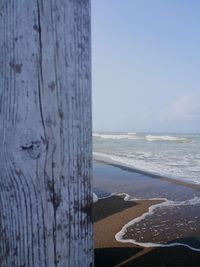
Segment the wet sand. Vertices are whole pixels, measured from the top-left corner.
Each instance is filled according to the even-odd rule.
[[[101,160],[96,160],[96,164],[101,164],[108,165],[119,168],[126,171],[138,174],[142,174],[142,175],[157,179],[159,179],[163,181],[165,181],[176,184],[177,185],[186,186],[196,190],[200,191],[200,185],[198,184],[190,183],[187,181],[186,181],[175,179],[170,178],[162,176],[144,171],[136,169],[133,167],[129,167],[125,165],[120,165],[111,161],[109,162],[108,160],[108,162]]]
[[[162,201],[148,200],[130,202],[124,201],[120,196],[113,196],[111,197],[100,200],[94,204],[94,234],[95,256],[95,266],[98,267],[127,266],[149,266],[160,267],[181,266],[185,267],[188,266],[200,267],[200,253],[196,252],[184,247],[160,248],[145,248],[129,243],[123,243],[116,241],[115,236],[127,222],[142,215],[143,213],[147,212],[149,207]]]
[[[122,197],[117,196],[113,196],[108,198],[100,200],[94,204],[94,222],[95,220],[94,228],[95,236],[94,234],[95,246],[96,248],[115,247],[115,246],[120,247],[128,246],[116,241],[115,234],[120,231],[123,226],[129,221],[135,218],[140,216],[144,213],[147,212],[149,207],[154,204],[161,203],[161,201],[151,201],[147,200],[134,202],[130,201],[124,201]],[[105,239],[102,237],[107,237]]]
[[[200,252],[196,252],[186,247],[182,247],[146,248],[129,243],[124,243],[116,241],[115,236],[122,228],[125,224],[147,212],[150,206],[163,202],[160,200],[144,200],[124,201],[122,197],[114,196],[99,200],[94,205],[94,222],[95,258],[95,267],[128,266],[153,266],[166,267],[177,266],[184,267],[188,266],[200,267]],[[120,193],[127,192],[133,197],[138,198],[165,197],[168,199],[178,200],[188,199],[199,195],[199,187],[185,185],[151,177],[147,177],[142,174],[132,173],[127,174],[127,170],[117,168],[116,166],[108,166],[98,162],[97,169],[94,171],[95,175],[95,184],[97,192],[101,195],[105,196],[111,193],[116,192]],[[179,238],[178,241],[184,243],[199,246],[199,231],[192,233],[185,228],[187,232],[184,238]],[[178,242],[174,239],[178,228],[171,225],[167,234],[170,242]],[[144,240],[148,242],[150,237],[148,229],[144,229],[143,236]],[[133,229],[129,228],[127,232],[125,238],[133,238]],[[168,217],[168,214],[160,215],[165,221]],[[156,224],[157,217],[154,222],[153,220],[152,225]],[[200,211],[194,209],[193,214]],[[156,241],[164,241],[157,238]],[[173,218],[174,214],[169,215]],[[181,227],[184,229],[184,225]]]

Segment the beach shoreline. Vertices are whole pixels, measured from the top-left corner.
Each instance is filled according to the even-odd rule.
[[[149,212],[150,208],[156,205],[161,205],[166,202],[168,198],[157,196],[157,188],[154,197],[145,197],[145,192],[147,192],[151,183],[156,186],[158,183],[161,191],[165,188],[176,188],[175,193],[180,191],[184,194],[188,192],[189,196],[186,202],[186,205],[180,208],[187,208],[189,201],[194,200],[190,196],[192,192],[199,193],[199,186],[182,182],[157,177],[141,172],[135,172],[132,168],[117,165],[112,163],[104,162],[97,160],[95,164],[95,168],[100,168],[99,172],[94,170],[95,182],[96,187],[100,186],[101,190],[104,190],[108,193],[117,193],[103,198],[94,204],[94,216],[97,216],[95,220],[94,227],[95,253],[95,266],[100,267],[122,266],[179,266],[183,267],[190,266],[189,262],[193,264],[192,266],[200,266],[200,246],[196,252],[190,244],[199,244],[200,240],[200,235],[199,231],[196,236],[190,236],[190,230],[187,238],[183,239],[183,246],[176,246],[177,240],[173,240],[176,229],[168,231],[172,238],[170,247],[163,246],[160,244],[150,247],[138,246],[137,242],[130,242],[126,239],[123,243],[121,239],[116,240],[116,236],[129,223]],[[123,183],[125,183],[132,193],[130,197],[131,201],[120,201],[119,198],[128,200],[128,196],[116,194],[127,192],[123,190]],[[138,186],[140,183],[144,183],[142,189],[144,194],[144,198],[135,196],[136,189],[130,187]],[[170,265],[164,254],[168,252],[172,253],[169,257],[174,263]],[[144,239],[148,239],[149,233],[144,233]],[[107,173],[107,168],[109,168],[110,176],[106,177]],[[144,181],[139,179],[144,176],[148,176]],[[122,191],[116,190],[118,184]],[[167,190],[169,198],[171,193],[170,190]],[[184,253],[184,260],[179,257]],[[174,203],[184,203],[184,200]],[[187,230],[187,227],[183,226],[183,230]],[[133,181],[130,179],[134,173]],[[137,173],[142,176],[137,178]],[[171,214],[172,220],[175,216]],[[129,205],[132,201],[133,206]],[[119,179],[116,174],[122,178]],[[161,218],[165,218],[162,214]],[[131,177],[126,178],[127,175]],[[184,242],[186,242],[185,246],[184,248]],[[103,173],[101,168],[103,168]],[[186,254],[187,260],[185,258]]]
[[[152,178],[159,179],[165,181],[171,182],[178,185],[181,185],[193,188],[194,189],[200,191],[200,184],[194,183],[193,183],[190,181],[186,180],[186,181],[174,178],[171,178],[157,174],[152,173],[147,171],[141,170],[125,164],[116,162],[112,160],[108,160],[96,158],[94,158],[94,162],[99,163],[104,163],[102,164],[113,166],[129,172],[137,173],[139,174],[146,175]]]
[[[165,266],[167,267],[172,266],[189,267],[191,263],[193,267],[198,267],[200,263],[200,254],[186,247],[174,246],[170,248],[166,247],[165,248],[159,247],[158,248],[152,247],[142,247],[135,244],[118,242],[115,238],[115,233],[119,231],[122,226],[128,221],[141,216],[143,214],[152,206],[163,202],[156,200],[139,200],[138,202],[134,201],[132,207],[126,207],[126,203],[121,202],[115,198],[117,196],[110,196],[110,197],[102,199],[95,203],[94,207],[96,215],[97,213],[110,209],[110,215],[106,214],[100,219],[95,221],[94,228],[95,259],[95,267],[130,266],[156,266],[154,267]],[[113,214],[111,202],[116,202],[120,212],[116,212]],[[168,252],[168,259],[166,259],[166,255]],[[172,265],[168,264],[170,259]]]

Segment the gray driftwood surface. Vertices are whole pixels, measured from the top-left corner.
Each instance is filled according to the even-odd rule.
[[[0,267],[77,267],[92,266],[93,257],[92,244],[91,193],[91,91],[90,0],[0,0]]]

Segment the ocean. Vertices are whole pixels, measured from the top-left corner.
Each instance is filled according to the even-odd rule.
[[[120,133],[112,132],[107,133],[100,132],[96,133],[93,133],[93,149],[94,159],[99,159],[105,161],[112,162],[121,165],[130,167],[137,170],[173,179],[182,180],[189,183],[200,184],[200,134],[181,134],[135,133],[132,132],[128,133]]]

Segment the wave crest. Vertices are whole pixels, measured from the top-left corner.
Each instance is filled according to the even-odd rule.
[[[93,137],[95,137],[103,139],[111,139],[115,140],[126,139],[133,140],[138,139],[138,136],[137,138],[136,133],[120,134],[105,134],[93,133]]]
[[[147,141],[186,141],[186,138],[172,136],[166,135],[147,135],[146,138]]]

